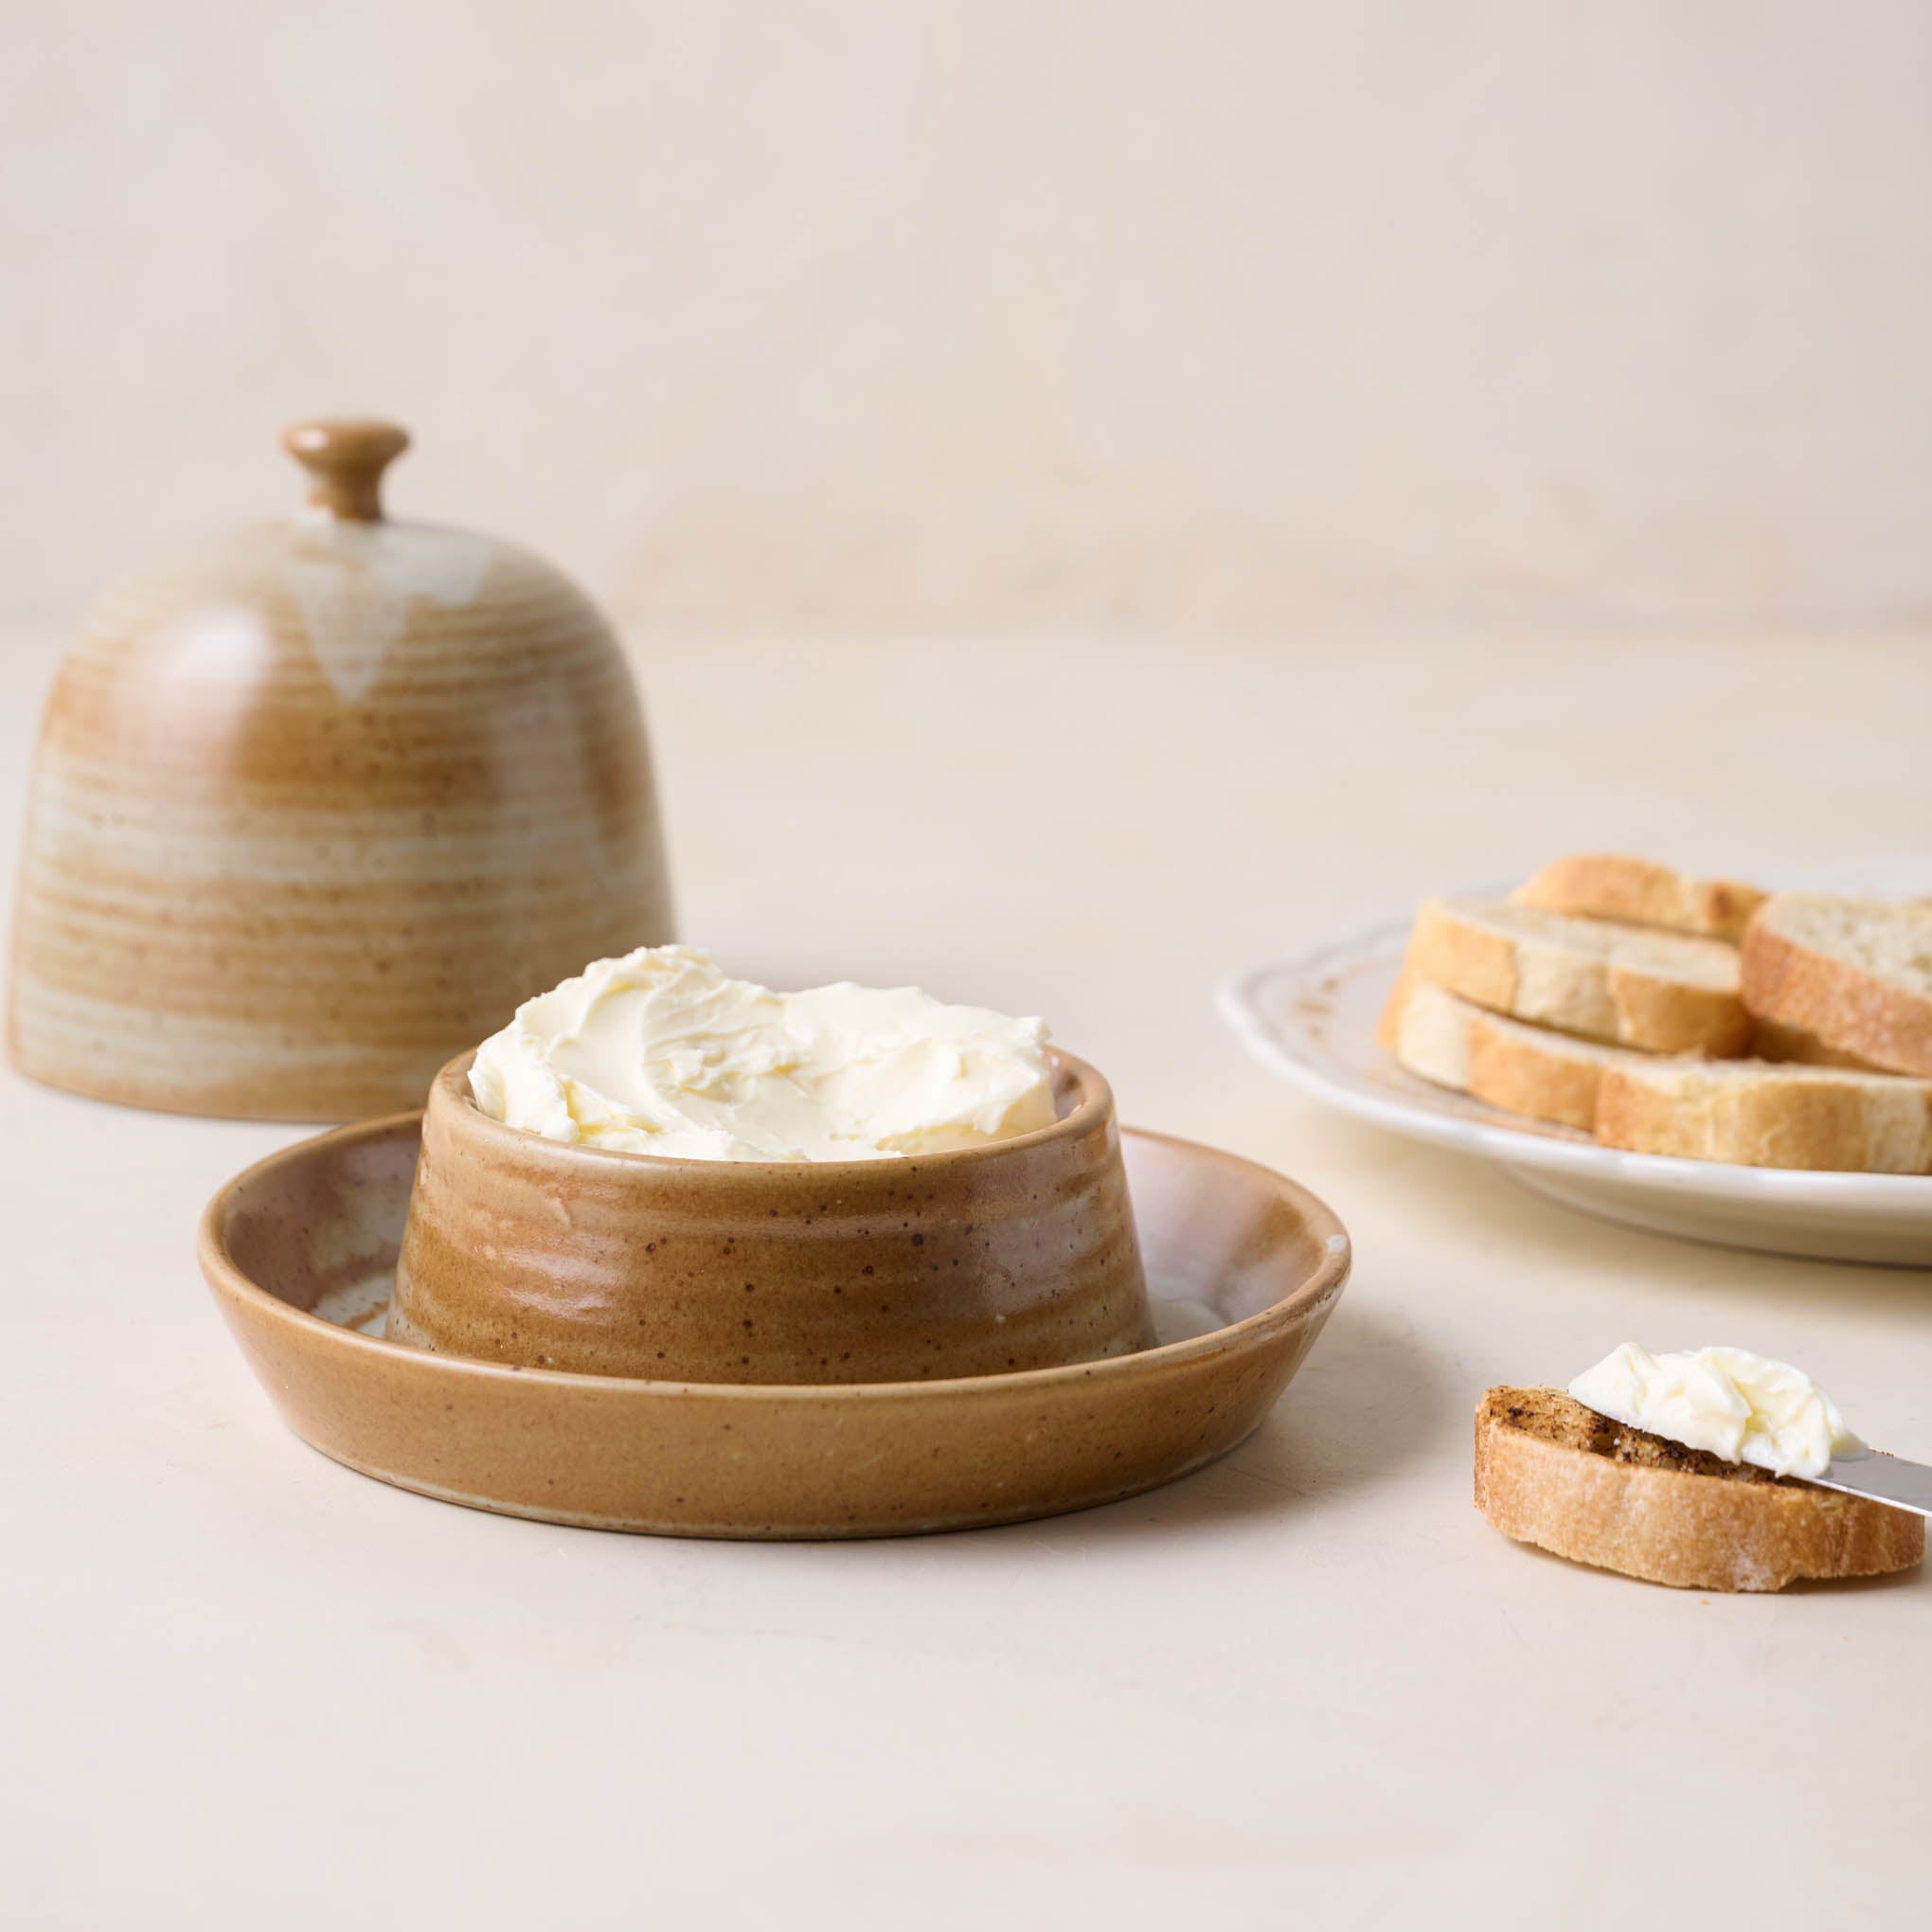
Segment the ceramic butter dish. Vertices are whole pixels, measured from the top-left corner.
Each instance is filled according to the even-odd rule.
[[[672,1158],[561,1144],[487,1118],[469,1095],[467,1054],[444,1069],[431,1089],[387,1333],[393,1341],[485,1361],[597,1374],[728,1384],[853,1384],[1006,1373],[1119,1356],[1147,1347],[1153,1332],[1111,1090],[1097,1070],[1070,1055],[1052,1050],[1058,1119],[1031,1133],[944,1152],[846,1163]]]
[[[1225,1454],[1260,1424],[1319,1335],[1350,1273],[1349,1240],[1331,1211],[1294,1183],[1225,1154],[1129,1129],[1119,1137],[1162,1345],[1064,1366],[897,1382],[762,1385],[579,1373],[405,1347],[382,1338],[419,1154],[419,1115],[342,1129],[281,1151],[222,1189],[201,1225],[201,1259],[207,1280],[250,1365],[291,1428],[327,1456],[388,1483],[474,1508],[607,1530],[756,1539],[890,1535],[1012,1522],[1115,1500],[1180,1477]]]
[[[57,678],[43,724],[20,877],[8,1025],[12,1060],[30,1078],[106,1100],[192,1114],[323,1121],[420,1105],[438,1065],[506,1022],[519,1002],[590,959],[671,938],[671,919],[648,747],[638,700],[617,640],[598,610],[554,568],[513,546],[474,533],[384,517],[378,485],[408,438],[387,423],[338,420],[298,424],[283,439],[311,475],[309,506],[295,516],[224,532],[130,572],[96,599]]]

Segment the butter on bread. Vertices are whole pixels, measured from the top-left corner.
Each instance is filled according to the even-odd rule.
[[[1752,1023],[1740,996],[1738,953],[1722,941],[1561,915],[1509,901],[1464,897],[1430,900],[1420,909],[1411,937],[1406,961],[1420,975],[1481,1007],[1606,1044],[1657,1052],[1693,1052],[1726,1057],[1744,1050]]]
[[[1924,1521],[1921,1516],[1723,1458],[1611,1421],[1556,1388],[1498,1386],[1486,1391],[1474,1423],[1476,1507],[1504,1534],[1580,1563],[1677,1587],[1720,1591],[1772,1591],[1798,1580],[1878,1575],[1911,1568],[1924,1556]]]
[[[1512,896],[1516,902],[1558,912],[1630,922],[1736,941],[1766,894],[1759,888],[1732,880],[1700,880],[1653,861],[1620,854],[1584,854],[1566,857],[1547,866]]]

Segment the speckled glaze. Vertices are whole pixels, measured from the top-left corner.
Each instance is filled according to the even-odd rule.
[[[544,562],[487,536],[382,518],[378,480],[408,438],[391,424],[335,421],[296,425],[284,440],[311,473],[310,505],[298,516],[218,535],[122,577],[92,605],[55,684],[43,726],[20,877],[8,1032],[15,1065],[37,1081],[106,1099],[187,1114],[332,1120],[419,1103],[446,1058],[506,1023],[517,1004],[597,957],[672,936],[644,723],[620,647],[597,609]]]
[[[401,1347],[358,1330],[380,1330],[418,1156],[418,1116],[344,1128],[280,1152],[222,1189],[203,1217],[200,1248],[205,1275],[253,1370],[291,1428],[324,1454],[366,1474],[436,1498],[499,1512],[609,1530],[756,1539],[889,1535],[1005,1523],[1113,1501],[1189,1474],[1235,1447],[1262,1420],[1315,1341],[1350,1273],[1349,1242],[1333,1214],[1293,1182],[1228,1154],[1130,1130],[1121,1138],[1150,1277],[1169,1302],[1199,1306],[1208,1333],[1107,1361],[974,1378],[838,1386],[703,1385],[519,1368]]]
[[[469,1097],[467,1053],[441,1071],[430,1093],[413,1200],[398,1269],[390,1335],[426,1350],[575,1372],[759,1384],[874,1382],[1011,1371],[1126,1353],[1150,1341],[1146,1295],[1110,1088],[1093,1067],[1054,1052],[1060,1119],[1037,1133],[940,1154],[846,1163],[781,1163],[674,1159],[560,1145],[489,1118]]]

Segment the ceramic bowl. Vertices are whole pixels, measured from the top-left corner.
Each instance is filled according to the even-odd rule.
[[[755,1386],[568,1374],[425,1352],[382,1338],[420,1143],[420,1113],[339,1130],[281,1150],[220,1190],[201,1224],[201,1263],[224,1317],[265,1392],[293,1430],[322,1453],[367,1476],[451,1503],[544,1521],[637,1532],[752,1539],[878,1536],[979,1527],[1082,1509],[1142,1492],[1210,1464],[1257,1429],[1315,1344],[1350,1274],[1350,1243],[1334,1214],[1294,1182],[1227,1154],[1128,1128],[1121,1140],[1163,1345],[1104,1361],[1018,1373],[846,1386]],[[1224,1513],[1238,1492],[1243,1508],[1291,1509],[1320,1498],[1320,1477],[1286,1483],[1264,1463],[1201,1499],[1208,1515]],[[273,1462],[274,1443],[238,1440],[237,1452]],[[1142,1517],[1141,1534],[1182,1516]]]
[[[519,547],[480,534],[384,516],[377,483],[408,438],[390,424],[332,421],[296,425],[286,440],[313,479],[308,509],[200,541],[121,576],[93,603],[58,674],[43,723],[19,876],[8,1033],[13,1062],[30,1078],[98,1098],[189,1114],[330,1121],[418,1105],[447,1057],[507,1023],[518,1003],[598,957],[671,939],[672,923],[645,725],[622,648],[599,610],[556,570]]]
[[[1011,1372],[1130,1353],[1151,1341],[1146,1291],[1109,1085],[1094,1068],[1069,1055],[1052,1053],[1060,1118],[1035,1133],[938,1154],[836,1163],[683,1160],[558,1144],[487,1118],[469,1096],[467,1053],[446,1066],[432,1086],[388,1331],[391,1338],[437,1352],[584,1373],[753,1385],[881,1382]]]

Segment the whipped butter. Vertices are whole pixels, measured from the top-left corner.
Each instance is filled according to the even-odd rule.
[[[1056,1115],[1044,1023],[940,1002],[915,988],[882,990],[839,983],[787,994],[723,975],[702,950],[666,945],[599,961],[520,1008],[511,1023],[480,1046],[470,1072],[471,1091],[482,1111],[504,1123],[557,1141],[631,1153],[715,1160],[820,1161],[866,1160],[962,1148],[1050,1126]]]
[[[1568,1392],[1575,1400],[1610,1419],[1732,1460],[1749,1463],[1781,1476],[1821,1476],[1834,1454],[1853,1454],[1867,1446],[1849,1430],[1837,1407],[1809,1375],[1794,1367],[1733,1348],[1715,1347],[1654,1355],[1628,1343],[1570,1383]]]

